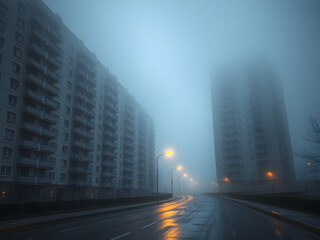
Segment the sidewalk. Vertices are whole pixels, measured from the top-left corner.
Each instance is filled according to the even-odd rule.
[[[70,221],[77,218],[86,217],[103,214],[125,210],[130,209],[149,206],[167,202],[173,201],[178,199],[178,197],[174,197],[166,200],[159,201],[155,201],[146,203],[134,204],[122,206],[103,208],[73,212],[56,214],[42,216],[29,218],[23,218],[11,220],[4,221],[0,221],[0,233],[25,228],[29,228],[35,226],[45,225],[50,224],[61,222]]]
[[[222,197],[224,198],[253,209],[270,215],[281,220],[288,222],[307,229],[317,233],[320,233],[320,216],[305,213],[287,209],[276,207],[269,205],[262,204],[254,202],[227,197]]]

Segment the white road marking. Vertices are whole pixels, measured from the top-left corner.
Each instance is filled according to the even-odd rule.
[[[72,228],[68,229],[62,230],[59,232],[66,232],[71,231],[77,229],[82,228],[85,226],[81,226]]]
[[[237,236],[234,230],[232,230],[232,234],[234,238],[235,237]]]
[[[132,233],[130,232],[126,232],[128,233],[125,233],[114,238],[110,239],[111,240],[115,240],[128,235]]]
[[[153,225],[157,223],[158,222],[154,222],[149,224],[148,224],[142,227],[143,229]]]
[[[115,218],[111,218],[113,219],[109,219],[102,221],[105,222],[109,222],[115,220]]]

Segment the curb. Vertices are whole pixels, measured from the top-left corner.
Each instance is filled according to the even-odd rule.
[[[238,201],[237,200],[223,197],[224,198],[231,201],[244,206],[271,216],[278,219],[295,225],[313,232],[320,234],[320,228],[315,227],[298,221],[288,217],[286,217],[278,213],[271,211],[264,210],[260,208],[249,205]]]
[[[119,212],[127,210],[145,207],[151,206],[164,203],[173,201],[177,199],[172,197],[172,198],[165,200],[154,202],[147,203],[143,205],[137,206],[130,206],[120,209],[108,210],[96,213],[90,213],[78,216],[67,217],[59,219],[53,219],[49,220],[30,223],[26,224],[22,224],[9,226],[0,227],[0,234],[5,233],[6,233],[18,230],[29,229],[35,227],[43,226],[58,223],[68,222],[77,219],[84,217],[88,217],[101,215],[109,213]]]

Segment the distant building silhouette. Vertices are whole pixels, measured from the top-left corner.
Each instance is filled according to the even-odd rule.
[[[283,90],[282,86],[270,68],[265,64],[249,64],[229,69],[212,79],[212,105],[216,167],[218,184],[220,192],[258,192],[289,191],[295,181],[295,176],[293,159]]]
[[[1,91],[0,112],[0,157],[0,183],[1,197],[5,199],[50,199],[99,198],[152,193],[154,187],[154,128],[152,120],[129,93],[83,44],[63,23],[60,17],[52,12],[42,1],[25,0],[0,1],[0,87]]]

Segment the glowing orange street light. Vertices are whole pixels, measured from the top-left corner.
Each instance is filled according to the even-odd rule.
[[[180,165],[175,168],[171,170],[171,193],[173,196],[173,178],[172,177],[173,171],[178,170],[178,171],[182,170],[182,166]],[[180,178],[179,180],[179,186],[180,184]]]
[[[183,177],[187,177],[188,176],[186,172],[185,174],[184,172]]]
[[[159,186],[158,188],[159,185],[158,174],[159,176],[158,171],[158,162],[160,157],[167,155],[172,155],[173,153],[173,151],[166,151],[166,152],[161,154],[157,156],[157,200],[158,198],[158,190]]]
[[[309,166],[311,166],[311,163],[309,162],[306,164]]]
[[[271,171],[267,171],[266,174],[268,177],[272,178],[273,177],[273,173]]]
[[[226,182],[230,182],[229,178],[225,177],[227,178],[224,178],[225,183]]]
[[[191,177],[190,179],[191,183],[193,180]]]
[[[216,184],[214,183],[216,182],[212,182],[212,185]]]

